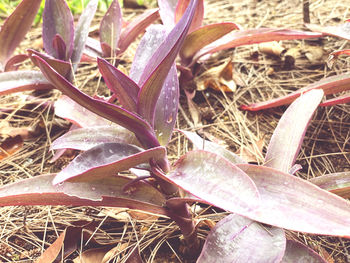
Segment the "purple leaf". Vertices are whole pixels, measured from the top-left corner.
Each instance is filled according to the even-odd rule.
[[[193,32],[193,31],[202,26],[202,24],[204,16],[204,2],[203,0],[199,0],[195,12],[189,31],[189,33]],[[181,19],[185,12],[191,0],[179,0],[176,7],[175,14],[175,21],[176,23]]]
[[[40,6],[41,0],[22,0],[12,14],[6,19],[1,28],[0,33],[0,41],[1,45],[0,52],[0,68],[2,71],[6,62],[23,39],[30,28]]]
[[[158,0],[159,12],[162,22],[165,27],[165,28],[169,29],[169,32],[175,25],[175,12],[178,0]]]
[[[257,111],[284,105],[291,103],[302,94],[314,89],[322,89],[325,95],[331,94],[339,92],[348,90],[350,82],[350,74],[348,73],[338,75],[329,77],[322,79],[303,88],[293,92],[285,96],[268,101],[247,105],[243,105],[240,107],[242,110]],[[321,106],[325,106],[323,103]]]
[[[340,196],[344,198],[350,198],[350,172],[340,172],[342,173],[338,173],[328,174],[313,178],[309,180],[312,183],[323,189],[331,192]]]
[[[115,67],[105,60],[101,58],[97,59],[99,69],[105,81],[107,86],[115,95],[120,103],[125,109],[133,112],[137,112],[137,99],[138,93],[140,89],[138,85],[131,79]]]
[[[254,184],[248,176],[233,164],[220,156],[213,153],[198,150],[189,152],[185,155],[176,163],[173,171],[166,175],[166,178],[180,187],[208,203],[236,213],[241,213],[243,214],[260,207],[260,201],[259,194]]]
[[[141,89],[138,98],[138,111],[153,127],[154,121],[154,114],[157,102],[164,82],[173,64],[188,31],[196,8],[198,3],[197,0],[192,0],[183,17],[170,33],[165,40],[155,52],[147,64],[140,79],[140,85]]]
[[[100,144],[107,143],[115,143],[113,142],[132,144],[138,144],[137,140],[133,134],[129,131],[119,126],[94,126],[96,127],[81,128],[70,131],[66,133],[62,136],[55,140],[51,145],[50,150],[54,150],[66,148],[81,150],[85,151],[90,149]]]
[[[226,149],[222,146],[210,141],[206,140],[202,138],[194,132],[191,132],[183,130],[179,130],[179,132],[183,133],[193,144],[197,149],[201,150],[205,150],[210,152],[215,153],[225,158],[234,164],[241,163],[246,163],[246,161],[241,158],[241,157]]]
[[[287,240],[287,242],[285,254],[281,262],[282,263],[301,263],[305,262],[310,263],[327,263],[327,261],[325,260],[313,250],[301,243],[293,240]]]
[[[33,64],[34,64],[39,67],[39,65],[36,60],[37,59],[33,59],[33,55],[35,55],[43,59],[44,60],[61,75],[67,78],[69,77],[71,70],[71,64],[68,62],[62,60],[56,59],[52,57],[34,50],[30,49],[27,50],[27,51],[31,60],[32,60]]]
[[[66,52],[65,56],[63,60],[68,61],[70,58],[73,50],[74,32],[74,22],[72,14],[65,0],[46,0],[44,9],[43,14],[43,26],[42,33],[44,48],[47,53],[52,56],[56,58],[60,58],[59,55],[53,45],[54,38],[58,35],[62,38],[65,44],[66,48]]]
[[[217,262],[219,258],[221,263],[242,262],[277,263],[281,261],[286,247],[286,238],[283,230],[279,228],[263,226],[262,225],[247,218],[234,214],[232,214],[219,221],[216,225],[210,232],[206,240],[200,256],[197,261],[197,263],[208,263]]]
[[[103,56],[103,52],[101,48],[100,42],[94,38],[88,37],[85,44],[84,51],[83,51],[86,56],[93,58],[101,57]]]
[[[222,23],[212,24],[201,27],[189,34],[187,36],[181,49],[179,54],[183,63],[187,64],[191,62],[192,57],[201,49],[207,45],[220,38],[232,31],[240,28],[234,23],[226,22]]]
[[[117,47],[119,40],[122,27],[122,15],[118,0],[113,0],[111,4],[103,18],[100,24],[100,41],[105,44],[112,49],[111,53],[104,54],[105,57],[110,56],[112,56],[117,49]],[[101,46],[102,48],[103,50],[103,46]]]
[[[322,36],[322,34],[310,32],[301,31],[285,29],[260,28],[258,29],[252,29],[236,31],[226,35],[197,52],[192,60],[191,65],[197,61],[201,57],[208,54],[244,45],[249,45],[259,43],[295,39],[302,39],[320,37]]]
[[[312,31],[319,32],[324,34],[342,38],[348,40],[350,40],[350,22],[348,21],[343,24],[336,26],[323,26],[312,24],[305,24],[306,27]]]
[[[158,9],[151,9],[153,10],[148,10],[144,12],[144,13],[137,17],[132,21],[123,29],[119,40],[118,49],[117,54],[123,53],[136,38],[140,33],[144,32],[147,27],[158,19],[159,17]]]
[[[17,92],[21,92],[29,90],[50,89],[54,88],[46,79],[41,72],[35,71],[12,71],[0,73],[0,95],[4,95],[13,93]]]
[[[294,164],[300,150],[306,130],[311,119],[323,96],[323,90],[313,90],[306,93],[301,96],[291,104],[281,118],[270,140],[265,158],[265,166],[271,167],[288,173],[291,168]]]
[[[111,122],[107,120],[81,106],[74,101],[68,97],[63,94],[55,103],[55,114],[60,117],[65,119],[81,127],[107,126],[108,125],[110,126]]]
[[[66,45],[64,41],[60,35],[58,34],[56,34],[53,40],[52,46],[56,52],[56,58],[63,61],[67,60],[66,49]]]
[[[28,55],[24,54],[21,54],[13,56],[11,58],[7,60],[4,70],[5,72],[18,70],[18,69],[22,62],[28,59]]]
[[[257,188],[261,198],[259,209],[240,214],[253,220],[279,227],[295,231],[324,235],[330,235],[346,237],[350,238],[350,203],[344,199],[319,188],[311,183],[297,177],[272,168],[247,164],[237,164],[237,167],[244,171],[253,181]],[[218,206],[224,208],[224,206],[218,203]],[[233,209],[229,211],[235,212]]]
[[[127,144],[117,143],[105,143],[94,147],[87,151],[82,153],[78,156],[66,167],[59,173],[55,177],[53,184],[58,184],[67,180],[74,181],[89,181],[111,176],[139,165],[147,163],[153,159],[157,160],[160,158],[164,158],[166,151],[164,147],[156,147],[148,150],[142,151],[142,149],[136,146]],[[148,166],[143,165],[139,167],[147,168]]]
[[[132,179],[119,176],[113,176],[100,180],[82,183],[66,182],[55,187],[51,184],[56,174],[48,174],[34,177],[1,187],[0,190],[0,206],[25,205],[62,205],[85,206],[100,206],[123,207],[133,209],[137,209],[163,215],[167,214],[165,209],[161,206],[166,202],[161,193],[146,183],[140,181],[133,184],[134,188],[132,194],[123,192],[123,186],[131,182]]]
[[[158,139],[161,145],[166,145],[170,139],[175,123],[178,109],[179,91],[179,86],[176,68],[174,64],[169,72],[167,77],[163,85],[162,90],[156,105],[154,129],[155,129]],[[166,37],[166,31],[164,25],[153,25],[148,28],[137,49],[130,72],[130,76],[135,82],[140,80],[141,75],[144,68],[156,49],[159,47]]]
[[[159,146],[159,143],[156,138],[152,129],[147,122],[136,115],[123,109],[123,108],[117,106],[101,100],[95,99],[83,93],[66,80],[60,75],[42,59],[36,56],[33,56],[37,61],[44,75],[55,87],[67,95],[82,106],[99,115],[126,128],[134,133],[140,141],[146,148]]]
[[[76,70],[81,59],[81,58],[84,48],[86,42],[88,37],[90,25],[95,14],[97,8],[98,0],[91,0],[85,8],[79,19],[78,23],[75,29],[74,42],[73,52],[71,58],[72,64],[73,62],[73,67],[74,71]]]

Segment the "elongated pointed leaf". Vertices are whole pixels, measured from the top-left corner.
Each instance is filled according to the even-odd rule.
[[[298,262],[319,263],[327,263],[327,261],[323,259],[323,258],[311,249],[303,244],[299,242],[291,240],[287,240],[287,244],[285,254],[281,262],[282,263],[294,263]]]
[[[223,50],[240,46],[266,42],[286,40],[295,39],[303,39],[321,37],[323,34],[310,32],[285,29],[260,28],[256,29],[241,30],[236,32],[232,32],[226,35],[197,52],[192,61],[191,65],[195,62],[201,57],[205,55]]]
[[[65,43],[61,36],[58,34],[57,33],[53,39],[53,41],[52,45],[56,53],[56,58],[63,61],[67,60],[67,48]]]
[[[78,104],[67,96],[61,95],[59,99],[55,103],[55,114],[60,117],[65,119],[80,127],[108,126],[111,126],[111,122],[90,111]]]
[[[348,93],[346,94],[345,94],[341,96],[331,99],[327,100],[320,104],[320,106],[331,106],[341,104],[349,103],[350,101],[350,94]]]
[[[24,62],[27,58],[28,60],[28,55],[24,54],[20,54],[18,55],[13,56],[9,59],[8,59],[5,65],[4,71],[6,72],[9,71],[13,71],[18,70],[18,69],[22,62]]]
[[[189,32],[190,33],[202,26],[202,24],[204,16],[204,2],[203,0],[199,0],[196,9],[193,20],[190,27]],[[176,23],[181,19],[185,12],[191,0],[179,0],[176,7],[175,14],[175,21]]]
[[[73,62],[73,68],[75,72],[76,70],[80,61],[84,48],[84,47],[88,37],[90,25],[95,14],[97,8],[98,0],[91,0],[85,8],[79,19],[78,23],[75,29],[74,39],[74,43],[73,52],[71,58],[72,64]]]
[[[240,107],[242,110],[255,111],[271,108],[284,105],[291,103],[302,94],[314,89],[322,89],[325,95],[331,94],[343,91],[349,90],[350,78],[350,73],[342,74],[325,78],[320,80],[305,87],[289,94],[285,96],[268,101],[247,105],[243,105]],[[320,105],[325,106],[324,103]]]
[[[189,152],[185,155],[176,163],[173,171],[166,175],[166,178],[185,190],[209,203],[231,211],[242,213],[259,208],[260,204],[259,194],[254,184],[248,176],[234,165],[220,156],[213,153],[198,150]]]
[[[348,21],[343,24],[341,24],[337,26],[326,26],[324,27],[319,25],[313,24],[305,24],[305,26],[309,29],[313,31],[322,33],[324,34],[342,38],[348,40],[350,40],[350,22]]]
[[[158,9],[151,9],[153,10],[148,10],[144,12],[144,13],[137,17],[132,21],[122,30],[119,41],[118,48],[118,53],[123,53],[136,38],[137,36],[145,31],[145,29],[159,18],[159,14]]]
[[[22,0],[15,10],[5,21],[1,28],[0,33],[0,41],[1,45],[0,52],[0,68],[2,71],[4,67],[7,60],[12,54],[16,48],[24,38],[26,34],[29,30],[40,6],[41,0]]]
[[[253,220],[291,230],[310,233],[314,234],[350,237],[350,203],[344,199],[324,190],[323,190],[309,182],[292,175],[268,167],[246,164],[237,164],[237,166],[247,174],[252,179],[256,186],[260,195],[261,201],[259,209],[251,211],[241,215],[248,217]],[[216,204],[222,207],[224,205]]]
[[[31,60],[32,60],[33,64],[34,64],[39,67],[39,64],[35,63],[38,62],[34,59],[32,59],[33,55],[34,55],[38,56],[44,60],[61,75],[65,77],[67,79],[71,71],[71,65],[69,62],[57,59],[54,58],[45,54],[39,52],[32,49],[28,49],[27,51]]]
[[[94,127],[82,128],[73,130],[66,133],[62,136],[55,140],[51,145],[50,149],[53,150],[68,148],[86,151],[98,145],[105,143],[113,143],[117,142],[120,143],[133,144],[137,144],[137,140],[133,133],[119,126],[96,126]]]
[[[36,56],[34,56],[41,70],[47,79],[58,89],[64,93],[82,106],[99,115],[126,128],[135,133],[135,134],[143,145],[147,147],[151,147],[158,146],[159,144],[149,124],[136,115],[125,110],[115,105],[100,100],[94,99],[83,93],[66,80],[60,75],[42,59]]]
[[[21,92],[30,90],[49,89],[54,88],[46,79],[41,72],[37,71],[12,71],[0,73],[0,95],[4,95],[13,93],[17,92]]]
[[[188,64],[192,58],[199,50],[222,37],[232,31],[240,28],[234,23],[226,22],[224,23],[220,23],[207,25],[199,28],[191,33],[187,36],[181,49],[179,54],[184,64]]]
[[[157,102],[164,82],[168,74],[170,69],[173,64],[188,31],[197,5],[197,0],[192,0],[187,9],[183,17],[170,33],[165,40],[155,52],[147,64],[140,79],[140,83],[141,89],[138,98],[138,111],[153,127],[154,121],[154,114]]]
[[[224,147],[210,141],[206,140],[202,138],[194,132],[191,132],[183,130],[178,130],[182,133],[191,141],[196,148],[200,150],[204,150],[215,153],[225,158],[234,164],[241,163],[246,163],[246,161],[241,158],[241,157],[226,149]]]
[[[73,50],[74,34],[74,23],[73,16],[65,0],[46,0],[44,9],[43,14],[43,28],[42,33],[44,48],[47,53],[52,56],[59,59],[57,52],[53,45],[53,42],[56,35],[59,35],[63,40],[65,44],[66,48],[66,55],[64,60],[68,61],[70,58]]]
[[[154,129],[155,129],[158,139],[161,145],[166,145],[170,139],[176,120],[178,110],[179,90],[179,86],[176,68],[174,64],[168,74],[167,78],[166,78],[156,105]],[[155,50],[159,47],[166,37],[166,30],[164,25],[153,25],[148,28],[137,49],[130,72],[130,76],[135,82],[140,81],[142,71],[153,54]]]
[[[119,40],[122,27],[122,15],[120,6],[118,0],[113,0],[111,4],[103,18],[100,24],[100,39],[101,43],[104,43],[108,45],[112,50],[113,54],[117,49],[117,47]],[[111,56],[112,54],[110,53],[108,54],[104,54],[104,56]],[[102,49],[104,48],[101,45]]]
[[[140,181],[133,184],[134,188],[132,194],[123,192],[123,186],[131,182],[133,179],[117,176],[112,176],[106,179],[82,183],[66,182],[57,186],[51,184],[56,174],[49,174],[34,177],[1,187],[0,190],[0,206],[27,205],[62,205],[85,206],[100,206],[123,207],[133,209],[138,209],[158,214],[165,215],[166,211],[161,207],[165,201],[163,195],[148,184]]]
[[[133,112],[137,112],[137,99],[138,93],[140,89],[138,85],[131,79],[115,67],[105,60],[101,58],[97,59],[99,69],[105,81],[107,86],[115,95],[118,99],[120,103],[125,109]]]
[[[338,173],[328,174],[313,178],[309,180],[312,183],[318,186],[323,189],[331,192],[340,196],[344,198],[350,198],[350,172],[341,172],[343,173]]]
[[[158,147],[143,151],[138,147],[133,145],[118,143],[105,143],[94,147],[87,151],[82,153],[78,156],[66,167],[59,173],[58,173],[53,182],[55,185],[68,180],[81,181],[89,181],[107,177],[122,171],[132,168],[141,164],[146,164],[153,159],[157,160],[160,158],[164,158],[166,151],[164,147]]]
[[[323,90],[313,90],[304,94],[292,103],[283,115],[278,124],[270,140],[265,158],[265,166],[271,167],[288,173],[288,172],[294,164],[300,150],[306,130],[311,119],[323,96]]]
[[[83,55],[82,59],[86,56],[90,58],[95,59],[98,57],[102,57],[103,56],[103,52],[101,48],[100,42],[94,38],[88,37],[86,41],[85,46],[83,51]]]
[[[273,227],[271,228],[262,226],[262,225],[247,218],[234,214],[232,214],[219,221],[216,225],[210,232],[207,238],[201,253],[196,263],[208,263],[217,262],[219,258],[221,263],[228,263],[235,262],[239,263],[248,262],[254,262],[265,263],[280,262],[283,256],[286,246],[286,240],[284,232],[282,229]]]
[[[159,12],[162,22],[165,27],[168,31],[172,30],[175,25],[175,12],[178,0],[158,0]]]

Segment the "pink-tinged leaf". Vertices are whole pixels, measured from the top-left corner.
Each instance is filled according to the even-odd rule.
[[[320,104],[320,106],[331,106],[341,104],[345,104],[350,102],[350,94],[348,93],[347,93],[343,95],[332,99],[329,99]]]
[[[146,29],[146,32],[142,38],[139,44],[134,57],[130,71],[130,78],[138,84],[142,81],[141,77],[144,69],[154,53],[159,47],[166,37],[166,30],[165,26],[161,25],[152,25]]]
[[[167,145],[170,140],[176,121],[178,111],[179,97],[180,92],[179,89],[179,82],[176,68],[175,63],[170,70],[168,75],[164,82],[162,90],[157,102],[156,107],[154,126],[155,131],[160,145]]]
[[[322,33],[326,35],[329,35],[342,38],[348,40],[350,40],[350,21],[349,23],[348,21],[343,24],[336,26],[322,26],[314,24],[305,24],[306,27],[312,31]]]
[[[35,55],[43,59],[44,60],[61,75],[67,78],[69,77],[71,70],[71,65],[69,62],[57,59],[54,58],[45,54],[39,52],[32,49],[28,49],[27,51],[31,60],[32,60],[33,64],[39,67],[39,65],[35,59],[33,59],[33,55]]]
[[[163,25],[170,31],[175,25],[175,12],[178,0],[158,0],[159,12]]]
[[[75,124],[80,127],[108,126],[110,126],[111,122],[107,120],[81,106],[67,96],[63,95],[55,102],[55,114],[60,117],[65,119]]]
[[[95,14],[97,8],[98,2],[98,0],[91,0],[85,8],[79,19],[78,23],[75,29],[74,42],[73,52],[71,58],[72,64],[73,62],[73,67],[74,71],[76,70],[81,59],[83,53],[84,47],[88,37],[90,25]]]
[[[42,33],[44,48],[47,53],[52,56],[59,59],[59,55],[53,45],[54,38],[58,35],[60,36],[65,44],[66,50],[65,58],[60,58],[66,61],[70,59],[73,50],[74,34],[74,21],[73,16],[65,0],[46,0],[44,9],[43,14],[43,26]]]
[[[111,176],[115,175],[119,172],[124,171],[137,166],[141,168],[145,168],[149,167],[148,164],[152,159],[157,160],[160,158],[164,158],[166,151],[164,147],[157,147],[147,150],[142,151],[142,149],[134,145],[118,143],[105,143],[94,147],[87,151],[82,153],[78,156],[66,167],[59,173],[58,173],[53,182],[55,185],[68,180],[73,181],[89,181]]]
[[[62,136],[55,140],[51,145],[50,150],[54,150],[67,148],[80,150],[85,151],[90,149],[100,144],[107,143],[113,143],[115,142],[129,144],[138,144],[134,134],[127,130],[119,126],[94,126],[96,127],[81,128],[70,131],[66,133]]]
[[[240,215],[245,216],[253,220],[294,231],[305,232],[313,234],[341,236],[344,237],[350,237],[350,203],[344,199],[327,191],[323,190],[309,182],[284,172],[268,167],[246,164],[237,164],[237,166],[251,178],[257,187],[261,200],[259,208]],[[223,205],[216,204],[223,208]]]
[[[263,226],[262,225],[247,218],[235,214],[231,214],[218,222],[214,228],[210,232],[206,240],[201,253],[196,263],[207,263],[218,262],[219,258],[221,263],[242,262],[277,263],[280,262],[284,254],[286,246],[286,238],[283,230],[279,228]]]
[[[67,58],[66,44],[65,43],[61,36],[58,34],[56,34],[53,40],[53,41],[52,45],[56,53],[56,57],[57,59],[65,61]]]
[[[194,132],[191,132],[183,130],[179,130],[179,132],[180,132],[186,136],[193,144],[197,149],[201,150],[205,150],[210,152],[215,153],[225,158],[231,162],[235,164],[240,163],[248,163],[239,156],[228,150],[222,146],[213,142],[206,140],[202,138]]]
[[[157,102],[155,114],[155,120],[154,127],[158,139],[161,145],[166,145],[170,139],[175,123],[178,109],[179,91],[179,86],[176,68],[174,64],[168,74],[168,75],[163,84],[162,90]],[[141,74],[146,64],[152,56],[155,50],[159,47],[166,37],[166,33],[165,26],[161,25],[153,25],[148,28],[137,49],[130,72],[130,77],[136,82],[140,81]]]
[[[18,69],[22,62],[28,59],[28,55],[24,54],[20,54],[12,57],[6,62],[4,70],[5,72],[18,70]]]
[[[33,56],[37,61],[41,70],[46,78],[58,89],[82,106],[99,115],[126,128],[134,133],[140,141],[146,148],[151,147],[159,146],[159,143],[156,138],[152,129],[147,122],[146,122],[138,116],[120,107],[101,100],[95,99],[83,93],[60,75],[42,59],[36,56]]]
[[[41,72],[35,71],[12,71],[0,73],[0,95],[4,95],[13,93],[17,92],[21,92],[30,90],[49,89],[54,88],[46,79]]]
[[[186,36],[190,26],[195,11],[198,4],[197,0],[192,0],[187,9],[182,19],[180,20],[169,34],[165,40],[154,53],[144,69],[139,82],[141,89],[138,98],[138,111],[153,127],[156,104],[160,94],[164,82],[172,66]]]
[[[99,69],[105,81],[107,86],[114,94],[118,99],[120,103],[125,109],[133,112],[137,112],[137,99],[138,93],[140,89],[138,85],[131,79],[115,67],[105,60],[101,58],[98,58],[97,61]]]
[[[26,34],[29,30],[40,6],[41,0],[22,0],[15,10],[5,21],[1,28],[0,33],[0,41],[1,45],[0,54],[0,68],[2,71],[5,64],[8,59],[12,54],[16,48],[24,38]]]
[[[323,189],[331,192],[344,198],[350,198],[350,172],[341,172],[343,173],[338,173],[328,174],[313,178],[309,180],[312,183]]]
[[[189,31],[189,33],[193,32],[193,31],[202,26],[202,24],[204,16],[204,0],[199,0],[195,12]],[[191,0],[179,0],[176,7],[175,14],[175,23],[176,23],[181,19],[185,12]]]
[[[327,263],[327,261],[325,260],[313,250],[301,243],[293,240],[287,240],[286,251],[285,249],[285,254],[281,262],[282,263],[301,263],[305,262],[310,263]]]
[[[145,31],[145,29],[159,18],[159,14],[158,9],[151,9],[153,10],[148,10],[144,12],[144,13],[137,17],[132,21],[123,29],[119,40],[118,49],[117,53],[123,53],[136,38],[137,36]]]
[[[171,181],[188,192],[210,204],[217,206],[235,213],[239,213],[243,214],[260,207],[260,197],[255,185],[249,177],[233,164],[220,156],[209,152],[197,150],[189,152],[185,155],[176,163],[174,168],[170,173],[166,175],[167,180]]]
[[[281,118],[270,140],[265,158],[265,166],[271,167],[288,173],[294,164],[300,150],[301,145],[303,141],[307,127],[323,96],[323,90],[311,90],[301,96],[291,104]]]
[[[106,13],[101,21],[100,26],[100,39],[101,43],[104,43],[108,45],[112,50],[113,55],[116,50],[117,52],[117,47],[119,40],[122,27],[122,15],[120,6],[118,0],[113,0],[111,4]],[[106,54],[105,52],[104,56],[111,56],[112,54],[112,53]],[[103,50],[103,46],[101,46],[102,48]]]
[[[217,40],[232,31],[240,27],[234,23],[228,22],[222,23],[212,24],[201,27],[189,34],[187,36],[181,49],[179,54],[182,60],[185,64],[189,63],[194,55],[201,49],[207,45]]]
[[[165,202],[163,195],[153,187],[146,183],[140,181],[133,183],[133,193],[124,193],[123,186],[131,182],[132,179],[119,176],[111,176],[107,178],[90,182],[82,182],[78,183],[70,182],[65,182],[57,186],[51,184],[56,174],[47,174],[38,176],[0,187],[0,206],[29,205],[57,205],[90,206],[99,206],[122,207],[141,210],[162,215],[166,215],[166,211],[162,206]]]
[[[103,52],[101,48],[100,42],[94,38],[88,37],[86,41],[85,46],[83,52],[83,57],[84,55],[90,58],[95,59],[98,57],[102,57],[103,56]]]
[[[195,63],[202,56],[223,50],[240,46],[266,42],[286,40],[302,39],[322,37],[322,34],[318,33],[285,29],[263,28],[258,29],[253,29],[243,30],[232,32],[226,35],[197,52],[192,61],[191,64]]]
[[[338,75],[329,77],[322,79],[303,88],[293,92],[285,96],[268,101],[247,105],[243,105],[240,107],[242,110],[255,111],[286,105],[291,103],[302,94],[314,89],[322,89],[325,95],[336,93],[344,91],[349,90],[350,78],[350,74],[348,73]],[[323,104],[319,104],[322,106],[327,106]]]
[[[333,65],[335,60],[338,59],[339,56],[344,55],[350,56],[350,49],[343,49],[345,50],[341,50],[335,51],[330,53],[328,58],[326,62],[327,62],[327,66],[330,68],[332,68]]]

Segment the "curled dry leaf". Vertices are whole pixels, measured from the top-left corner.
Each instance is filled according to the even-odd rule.
[[[20,135],[16,135],[18,136],[8,138],[3,141],[0,146],[0,160],[1,160],[12,155],[20,150],[23,146],[23,140],[21,136]]]
[[[255,142],[247,146],[243,146],[235,153],[238,155],[247,162],[259,163],[260,162],[263,160],[263,155],[264,139],[260,139],[255,141],[253,141]]]
[[[259,51],[262,53],[279,57],[282,57],[287,51],[287,49],[282,46],[279,42],[275,41],[271,42],[268,42],[260,43],[258,46]]]

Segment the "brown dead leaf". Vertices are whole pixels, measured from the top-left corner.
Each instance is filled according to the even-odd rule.
[[[101,247],[99,248],[95,248],[89,249],[85,251],[80,255],[73,260],[74,263],[97,263],[104,262],[101,260],[103,260],[107,252],[111,250],[110,249],[109,247]],[[109,261],[104,261],[107,262]]]
[[[194,90],[193,92],[187,91],[185,88],[185,93],[187,100],[188,106],[193,123],[194,127],[196,127],[201,124],[201,116],[200,111],[198,107],[193,100],[194,96],[195,98],[196,91]]]
[[[14,137],[9,137],[2,142],[0,146],[0,160],[12,155],[18,151],[23,147],[23,140],[21,136],[19,135],[18,135]]]
[[[325,52],[323,48],[318,46],[310,46],[305,49],[305,55],[308,60],[312,63],[319,63],[324,61],[324,58]]]
[[[236,83],[233,78],[233,64],[231,58],[222,64],[218,66],[212,68],[208,70],[196,79],[197,86],[197,90],[202,91],[211,88],[218,91],[231,92],[235,92],[237,87]]]
[[[248,146],[243,146],[235,153],[237,154],[246,161],[248,162],[259,163],[262,159],[263,161],[263,153],[262,153],[264,145],[264,139],[261,139]]]
[[[0,136],[5,137],[12,137],[21,136],[22,139],[25,140],[31,139],[36,136],[41,132],[42,128],[39,122],[35,125],[27,127],[13,127],[7,122],[3,121],[2,123],[1,121],[0,132]]]
[[[103,208],[99,214],[99,216],[108,216],[112,218],[116,219],[120,221],[129,221],[130,219],[131,218],[137,220],[157,220],[159,217],[156,215],[137,210],[132,210],[124,208]]]
[[[262,53],[279,57],[282,57],[287,51],[287,49],[282,46],[279,42],[275,41],[271,42],[260,43],[258,46],[259,51]]]

